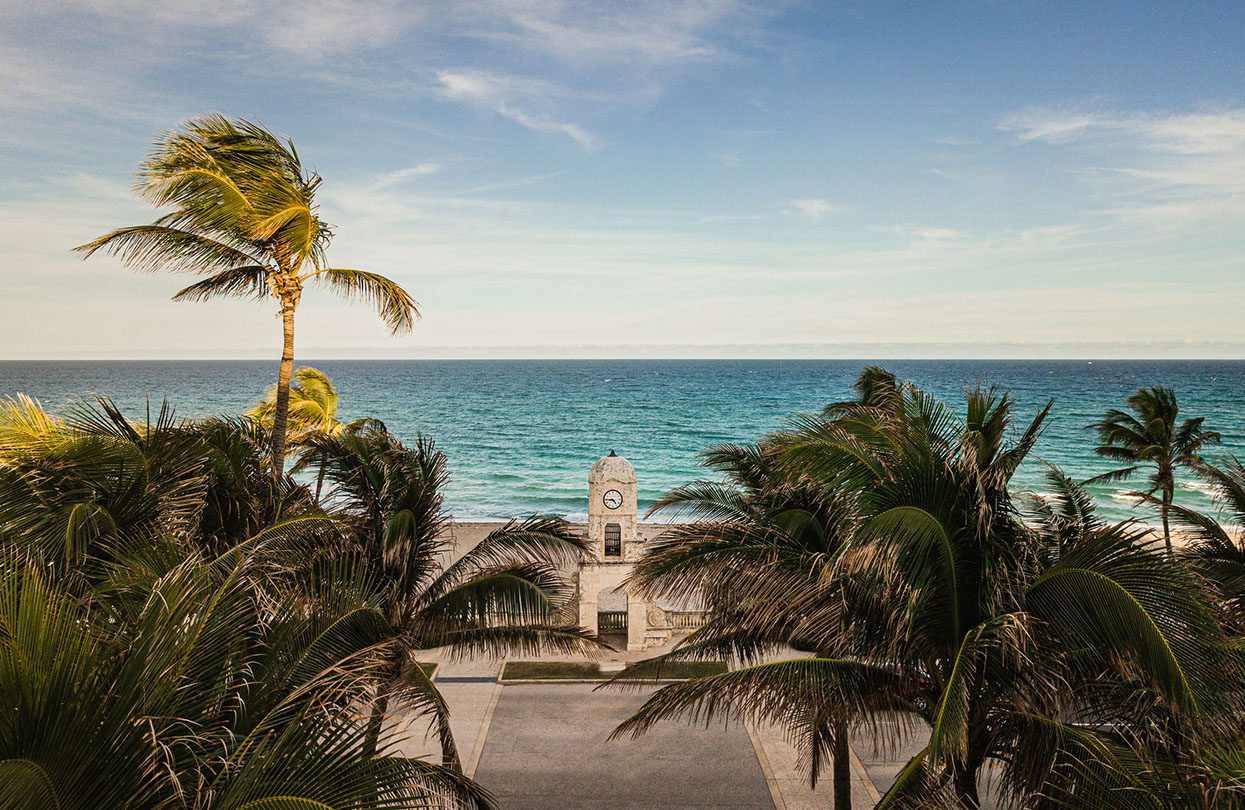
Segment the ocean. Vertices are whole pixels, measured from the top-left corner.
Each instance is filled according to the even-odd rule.
[[[342,418],[377,417],[400,437],[431,436],[448,455],[452,478],[446,502],[457,520],[490,520],[541,512],[581,519],[586,515],[586,477],[592,462],[612,449],[630,459],[638,473],[642,509],[664,490],[699,476],[698,452],[715,443],[749,441],[780,427],[795,413],[818,411],[825,403],[852,398],[851,383],[868,361],[824,360],[658,360],[403,361],[299,360],[327,372],[342,394]],[[1208,455],[1245,454],[1245,361],[911,361],[881,361],[882,366],[953,402],[965,388],[984,381],[1010,390],[1025,420],[1053,397],[1055,408],[1035,457],[1059,465],[1075,478],[1086,478],[1111,468],[1093,454],[1094,434],[1083,428],[1140,386],[1169,385],[1178,392],[1183,416],[1203,416],[1224,441]],[[55,410],[86,394],[105,394],[137,417],[166,398],[186,417],[244,411],[276,377],[276,363],[257,361],[0,361],[0,396],[24,392]],[[1141,480],[1093,486],[1104,516],[1151,518],[1134,507],[1125,495]],[[1203,484],[1184,479],[1177,501],[1203,510],[1213,507]],[[1042,465],[1030,462],[1017,478],[1017,486],[1041,490]]]

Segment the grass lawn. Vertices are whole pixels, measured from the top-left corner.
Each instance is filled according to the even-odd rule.
[[[419,667],[427,678],[431,679],[435,677],[435,673],[439,665],[435,662],[416,662],[418,667]]]
[[[501,676],[502,680],[606,680],[618,673],[602,674],[597,663],[593,662],[519,661],[510,661],[505,664]],[[661,680],[679,680],[718,674],[727,671],[726,663],[719,661],[706,662],[678,662],[665,665],[660,672]]]
[[[578,662],[510,661],[505,664],[501,676],[503,680],[597,680],[604,679],[596,663],[588,662]]]
[[[673,662],[663,665],[657,675],[663,680],[681,680],[716,675],[727,671],[727,664],[722,661],[689,661],[685,662]]]

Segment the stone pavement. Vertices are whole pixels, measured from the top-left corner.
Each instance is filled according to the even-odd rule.
[[[491,713],[503,688],[497,681],[503,662],[484,659],[457,661],[439,660],[434,682],[450,710],[450,726],[466,774],[471,777],[478,762]],[[400,719],[395,728],[397,736],[402,742],[397,751],[405,756],[420,757],[439,763],[441,756],[440,744],[435,735],[428,735],[427,719]]]
[[[716,722],[707,728],[675,722],[662,723],[639,740],[605,741],[611,731],[641,703],[649,691],[593,690],[594,684],[498,684],[502,662],[475,659],[456,662],[441,660],[434,680],[451,711],[451,727],[467,774],[498,794],[502,808],[601,808],[611,810],[630,808],[774,807],[780,810],[823,810],[832,804],[829,763],[816,790],[810,788],[795,751],[778,727],[745,728]],[[871,809],[909,759],[924,745],[927,729],[917,728],[891,752],[879,752],[866,732],[853,737],[853,809]],[[427,720],[399,720],[395,728],[402,740],[399,752],[439,762],[440,750],[436,737],[427,737]],[[601,660],[629,661],[654,655],[650,652],[603,652]],[[985,785],[982,807],[991,810],[999,805]],[[583,657],[542,656],[547,660]]]
[[[771,795],[748,734],[741,724],[716,723],[709,727],[664,722],[638,739],[607,740],[611,731],[637,709],[652,691],[595,690],[594,684],[507,684],[496,708],[475,779],[497,795],[500,806],[509,810],[564,810],[568,808],[698,810],[705,808],[747,808],[751,810],[774,807]]]
[[[607,735],[642,701],[644,694],[611,690],[593,691],[591,684],[498,684],[502,662],[477,659],[456,662],[429,655],[440,664],[434,680],[451,711],[451,726],[467,775],[476,777],[503,799],[502,808],[528,807],[523,785],[543,784],[548,795],[559,796],[558,790],[577,790],[567,774],[594,771],[599,775],[588,782],[605,789],[600,773],[614,773],[610,757],[652,759],[646,777],[615,782],[611,792],[598,798],[614,803],[562,804],[533,806],[635,808],[678,806],[775,807],[785,810],[809,810],[831,805],[830,768],[816,790],[810,789],[795,750],[777,727],[725,728],[718,722],[707,729],[674,722],[663,723],[638,741],[604,742]],[[870,738],[862,735],[853,740],[853,808],[871,808],[905,762],[920,746],[919,741],[904,746],[891,758],[876,755]],[[652,804],[645,785],[668,783],[667,769],[679,774],[685,768],[692,772],[669,790],[693,784],[701,794],[729,802],[735,794],[735,777],[743,776],[750,787],[739,795],[745,804]],[[436,738],[428,738],[426,720],[400,721],[403,754],[438,760],[441,753]],[[631,661],[661,653],[661,649],[641,652],[602,651],[598,661]],[[571,767],[568,760],[550,755],[555,745],[572,750],[584,760]],[[714,790],[711,781],[697,776],[715,772],[732,793],[725,797]],[[583,660],[577,656],[546,656],[542,660]],[[571,728],[563,728],[568,717],[576,718]],[[696,752],[695,756],[682,756],[682,749]],[[577,794],[577,800],[589,801],[587,794]],[[766,792],[758,805],[758,788]]]

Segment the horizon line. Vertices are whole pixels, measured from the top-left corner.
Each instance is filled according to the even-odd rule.
[[[1245,360],[1245,341],[1208,340],[1102,341],[1085,340],[1079,341],[991,341],[793,342],[754,344],[558,344],[395,346],[311,346],[298,354],[307,361],[488,360],[839,360],[1227,360]],[[112,350],[47,352],[43,354],[21,353],[0,355],[0,362],[17,362],[276,361],[277,350],[170,347],[155,352],[131,347]]]

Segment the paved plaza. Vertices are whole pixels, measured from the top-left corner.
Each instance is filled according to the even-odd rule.
[[[662,808],[689,810],[693,808],[774,808],[774,802],[748,733],[742,724],[699,726],[665,722],[637,740],[606,741],[612,730],[640,706],[649,692],[594,691],[593,684],[513,684],[504,688],[495,708],[474,778],[497,795],[500,807],[510,810],[534,810]]]

